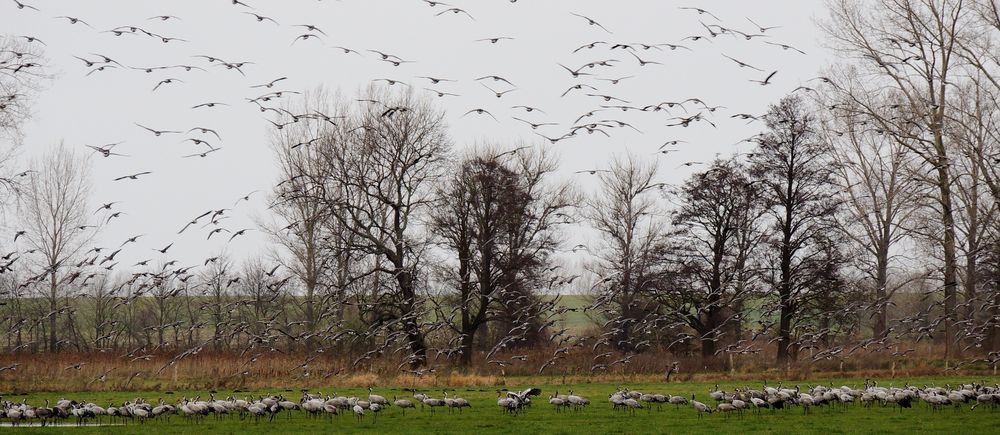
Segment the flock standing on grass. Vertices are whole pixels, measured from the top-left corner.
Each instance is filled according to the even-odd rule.
[[[378,414],[394,406],[405,417],[407,409],[421,408],[432,415],[437,407],[462,412],[463,408],[473,408],[468,400],[450,395],[446,390],[439,399],[423,393],[414,392],[412,400],[393,397],[393,402],[369,389],[368,396],[362,398],[304,392],[299,401],[288,400],[283,395],[218,399],[212,394],[207,402],[199,397],[181,399],[174,404],[168,404],[161,398],[152,403],[143,398],[136,398],[115,407],[111,402],[105,408],[93,402],[81,402],[64,398],[52,404],[46,400],[43,406],[0,400],[0,417],[13,425],[31,424],[44,425],[60,422],[71,422],[81,425],[94,421],[120,424],[137,423],[178,415],[192,421],[230,417],[257,423],[304,413],[309,419],[351,414],[360,422],[370,415],[375,423]],[[696,400],[694,393],[690,400],[678,395],[648,393],[622,388],[610,394],[608,400],[614,410],[636,416],[638,410],[663,410],[664,405],[674,405],[675,410],[689,404],[699,417],[714,413],[743,415],[747,410],[759,416],[764,409],[773,414],[798,406],[807,414],[812,407],[845,408],[850,406],[911,408],[921,401],[931,410],[937,411],[947,408],[974,410],[982,406],[995,410],[1000,404],[1000,385],[989,386],[979,383],[957,385],[885,387],[867,380],[861,388],[818,385],[806,391],[799,388],[771,387],[766,382],[759,388],[739,387],[730,392],[715,387],[707,394],[715,406]],[[497,404],[505,414],[516,416],[530,408],[533,398],[542,394],[539,388],[528,388],[520,391],[498,391]],[[584,412],[592,402],[569,389],[568,394],[553,393],[547,402],[558,412]]]
[[[747,409],[757,414],[766,409],[772,412],[798,406],[807,414],[813,406],[844,407],[854,404],[860,404],[865,407],[880,406],[894,406],[900,409],[911,408],[920,400],[933,410],[952,407],[958,410],[965,404],[972,410],[984,405],[994,410],[1000,403],[1000,384],[992,387],[977,383],[938,387],[924,386],[883,387],[867,379],[862,389],[857,389],[846,386],[839,387],[818,385],[804,392],[799,386],[787,388],[768,386],[766,382],[758,390],[748,386],[736,388],[731,392],[720,390],[717,386],[707,393],[712,402],[716,403],[715,408],[708,404],[697,400],[693,393],[690,401],[681,396],[672,396],[665,394],[647,394],[622,388],[609,396],[609,401],[616,410],[626,410],[632,413],[637,409],[648,408],[656,404],[661,410],[663,404],[670,403],[678,406],[689,403],[699,416],[716,412],[727,414],[735,413],[742,415]]]

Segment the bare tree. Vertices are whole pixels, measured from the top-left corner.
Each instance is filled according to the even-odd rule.
[[[89,195],[92,189],[88,162],[84,157],[61,144],[52,149],[32,164],[38,171],[30,177],[19,197],[19,216],[24,232],[23,242],[38,253],[36,282],[47,281],[47,287],[43,294],[49,305],[48,349],[57,352],[59,314],[63,313],[60,303],[64,296],[63,285],[79,276],[73,269],[72,260],[83,253],[83,248],[92,240],[96,233],[89,224]]]
[[[457,168],[439,191],[440,205],[431,213],[433,230],[458,265],[444,267],[447,282],[455,288],[454,304],[458,309],[459,321],[449,321],[450,326],[460,336],[462,364],[467,365],[471,362],[477,332],[499,316],[508,318],[506,323],[500,327],[504,333],[516,327],[525,342],[533,342],[530,332],[537,332],[538,312],[523,309],[538,302],[533,290],[544,285],[543,279],[552,268],[550,256],[558,244],[557,229],[559,224],[566,222],[567,213],[574,203],[574,196],[568,183],[551,185],[546,180],[556,168],[556,163],[545,150],[531,151],[501,152],[492,147],[476,149],[456,164]],[[443,309],[439,309],[439,318],[448,319]],[[535,325],[527,328],[519,328],[520,325]]]
[[[3,319],[0,323],[7,331],[5,343],[6,349],[12,352],[16,348],[20,348],[24,343],[25,334],[28,324],[28,319],[26,315],[26,303],[32,299],[26,295],[25,288],[20,285],[20,272],[13,270],[7,270],[4,274],[0,274],[0,311],[3,315]]]
[[[844,236],[839,226],[834,223],[827,231],[816,235],[812,249],[812,257],[808,263],[809,267],[802,268],[803,281],[811,283],[807,293],[798,300],[798,322],[794,339],[788,347],[794,356],[804,349],[809,349],[812,362],[830,352],[837,336],[852,336],[858,331],[861,317],[860,313],[865,300],[865,294],[851,277],[846,274],[848,264],[848,238]],[[885,338],[876,341],[884,343]],[[817,354],[814,350],[822,348]]]
[[[43,81],[47,78],[44,67],[45,60],[43,52],[39,44],[21,40],[9,35],[0,35],[0,186],[6,190],[1,194],[16,193],[21,180],[21,170],[10,167],[13,162],[22,137],[22,125],[31,115],[31,107]]]
[[[94,273],[94,275],[85,277],[82,285],[89,288],[89,299],[91,303],[93,344],[96,349],[114,349],[117,343],[118,336],[123,332],[124,326],[120,324],[119,314],[113,308],[116,302],[114,285],[111,278],[106,274],[100,274]]]
[[[179,295],[183,292],[185,284],[177,280],[173,274],[164,274],[153,272],[146,272],[144,276],[146,277],[140,285],[144,288],[144,299],[147,304],[147,308],[152,314],[152,319],[156,322],[146,327],[156,334],[156,346],[161,347],[168,346],[168,330],[177,328],[180,324],[181,308]]]
[[[971,84],[961,87],[962,96],[952,100],[951,109],[959,111],[950,120],[959,126],[959,131],[963,131],[967,139],[959,141],[970,158],[970,162],[978,167],[980,177],[989,189],[995,202],[1000,202],[1000,148],[997,144],[1000,137],[1000,131],[997,127],[999,109],[997,95],[1000,90],[1000,81],[996,59],[1000,59],[997,42],[1000,37],[1000,6],[993,0],[973,0],[977,28],[984,31],[974,33],[970,32],[956,35],[956,43],[962,48],[959,52],[970,71],[968,75]]]
[[[6,35],[0,37],[0,132],[8,139],[16,139],[20,134],[20,126],[30,115],[30,106],[32,99],[40,84],[40,80],[45,78],[43,66],[45,59],[40,46]]]
[[[658,300],[667,307],[666,315],[694,329],[700,335],[702,358],[707,361],[717,355],[717,344],[728,326],[741,314],[736,308],[740,307],[752,287],[739,284],[751,273],[746,259],[752,256],[759,238],[761,219],[764,213],[764,207],[744,167],[735,161],[716,160],[707,170],[693,175],[682,187],[680,193],[681,204],[673,215],[674,232],[672,237],[673,255],[677,257],[679,282],[658,292]],[[739,243],[744,240],[751,241],[747,244]]]
[[[1000,226],[994,221],[984,248],[981,261],[982,267],[982,284],[986,294],[982,296],[985,303],[984,311],[987,317],[984,327],[985,332],[983,340],[987,348],[993,352],[1000,350]]]
[[[657,195],[664,185],[656,181],[658,167],[656,163],[646,163],[633,156],[613,160],[610,169],[600,173],[600,192],[587,202],[586,214],[594,228],[600,233],[603,245],[593,251],[597,259],[592,269],[600,279],[601,294],[598,299],[599,304],[606,303],[612,307],[613,316],[609,324],[613,324],[615,347],[628,351],[636,350],[633,344],[642,341],[642,319],[658,310],[649,297],[663,263],[666,241],[666,224],[657,205]]]
[[[865,117],[873,127],[913,153],[929,168],[931,176],[921,178],[937,190],[934,209],[940,221],[941,233],[939,239],[943,257],[942,275],[944,300],[945,359],[954,353],[957,283],[957,247],[955,223],[953,150],[947,145],[945,127],[951,116],[948,102],[953,92],[952,84],[963,61],[960,42],[965,37],[961,34],[975,28],[970,3],[963,0],[880,0],[873,2],[861,2],[854,0],[833,0],[829,3],[831,16],[824,28],[840,56],[853,61],[859,66],[857,84],[850,86],[828,80],[830,86],[839,91],[841,100],[850,104],[845,108]],[[872,101],[881,103],[893,98],[871,98],[874,96],[887,96],[900,99],[892,108],[896,114],[887,118],[885,110],[871,105]]]
[[[952,103],[953,116],[947,134],[959,157],[954,160],[957,175],[954,181],[957,206],[956,225],[961,243],[958,250],[964,259],[963,267],[959,268],[964,300],[960,306],[963,319],[959,332],[975,346],[989,339],[988,334],[979,333],[990,321],[988,311],[983,311],[993,298],[988,295],[980,295],[982,274],[981,261],[987,253],[990,234],[998,212],[999,192],[994,189],[997,166],[982,163],[1000,150],[996,142],[995,132],[998,110],[994,88],[982,85],[989,83],[981,79],[982,72],[978,72],[972,79],[962,85]]]
[[[414,365],[425,364],[427,348],[419,319],[422,309],[418,296],[422,270],[420,260],[429,244],[428,235],[418,227],[418,221],[434,203],[433,187],[444,175],[444,161],[451,148],[441,113],[425,99],[418,98],[410,92],[395,93],[387,89],[372,87],[360,101],[376,101],[360,107],[345,124],[351,128],[341,147],[332,150],[323,158],[327,165],[335,170],[331,178],[313,183],[327,200],[330,213],[350,235],[344,242],[351,244],[346,249],[372,256],[371,269],[363,273],[380,275],[394,282],[393,286],[380,286],[384,291],[379,293],[369,306],[378,311],[369,317],[380,319],[392,318],[399,322],[411,352],[410,362]]]
[[[286,280],[274,279],[268,267],[260,257],[250,257],[243,262],[241,269],[242,278],[236,293],[242,297],[239,303],[242,321],[252,336],[264,336],[268,334],[275,320],[286,307]]]
[[[823,122],[822,139],[828,143],[834,162],[836,179],[841,187],[840,192],[851,218],[845,220],[844,234],[849,237],[860,254],[855,262],[868,279],[861,283],[869,288],[874,298],[871,304],[874,319],[873,336],[880,339],[887,335],[888,307],[895,292],[909,283],[909,279],[893,279],[891,272],[901,267],[898,247],[911,237],[914,213],[922,207],[926,186],[912,175],[917,166],[913,162],[913,154],[897,140],[888,139],[871,128],[865,118],[852,110],[830,112],[830,118]],[[892,102],[880,106],[889,107]]]
[[[823,267],[821,243],[827,232],[836,227],[833,219],[838,203],[832,199],[833,179],[827,149],[817,137],[816,121],[803,100],[794,96],[789,96],[772,106],[764,117],[768,131],[760,136],[758,148],[751,159],[753,178],[760,188],[773,225],[767,236],[774,262],[768,280],[777,296],[778,326],[777,364],[782,365],[789,361],[793,330],[797,323],[808,319],[799,317],[805,300],[813,295],[811,291],[821,274],[816,273],[816,268]]]
[[[237,288],[233,285],[239,285],[242,277],[232,271],[232,263],[227,254],[223,252],[213,257],[212,261],[208,262],[199,274],[199,285],[202,297],[199,310],[205,311],[208,316],[209,326],[214,336],[213,345],[214,351],[220,351],[226,348],[225,327],[231,322],[230,310],[226,308]],[[202,322],[192,324],[192,328],[207,326]]]
[[[305,94],[299,104],[283,109],[299,116],[298,121],[282,129],[273,131],[271,143],[277,159],[282,179],[274,189],[271,209],[277,220],[260,225],[286,251],[276,257],[298,280],[304,293],[301,298],[305,333],[311,334],[315,332],[331,300],[338,321],[342,317],[347,287],[349,283],[352,251],[348,248],[354,236],[342,228],[343,222],[333,217],[338,211],[335,202],[322,193],[328,189],[335,192],[343,189],[343,183],[335,175],[337,161],[327,159],[344,149],[344,127],[337,121],[347,111],[337,96],[332,96],[322,89]],[[307,346],[313,343],[311,339],[306,341]]]

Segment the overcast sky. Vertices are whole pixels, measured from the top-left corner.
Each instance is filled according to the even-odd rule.
[[[630,153],[661,161],[661,182],[676,183],[701,167],[680,165],[748,151],[751,145],[737,142],[761,130],[761,125],[729,117],[737,113],[760,114],[774,101],[813,78],[832,60],[813,21],[825,13],[821,0],[769,1],[449,0],[450,6],[430,6],[423,0],[246,0],[252,10],[225,0],[21,0],[42,10],[18,9],[12,0],[0,0],[0,29],[11,35],[32,35],[43,41],[52,81],[45,83],[25,135],[24,162],[61,141],[74,148],[124,141],[114,150],[130,157],[93,158],[93,205],[120,200],[115,209],[126,213],[103,230],[97,245],[114,248],[136,233],[146,235],[120,255],[122,266],[147,258],[163,261],[150,248],[176,243],[167,256],[190,266],[225,248],[237,258],[263,251],[268,244],[258,231],[227,244],[228,237],[205,240],[208,228],[176,234],[187,221],[209,209],[232,208],[237,199],[254,190],[269,190],[278,177],[269,143],[267,117],[246,100],[268,91],[249,87],[287,76],[273,90],[307,91],[321,85],[351,95],[374,79],[388,78],[461,95],[435,99],[446,112],[451,134],[458,147],[480,142],[548,144],[511,116],[559,125],[537,130],[551,136],[563,135],[581,114],[607,103],[578,91],[559,97],[571,84],[584,83],[637,107],[698,97],[710,106],[725,106],[708,117],[718,128],[701,121],[688,127],[667,127],[672,116],[692,116],[702,109],[693,102],[666,112],[604,111],[591,119],[619,119],[637,127],[610,130],[611,137],[584,133],[555,145],[562,162],[560,176],[575,179],[590,192],[595,178],[574,171],[605,167],[612,156]],[[254,226],[254,217],[266,216],[264,194],[237,206],[224,226],[233,230]],[[74,56],[96,60],[96,52],[129,67],[198,66],[206,71],[171,68],[150,72],[121,68],[94,72]],[[596,41],[613,43],[680,44],[692,50],[635,47],[635,56],[660,63],[643,66],[627,51],[603,45],[573,53],[580,45]],[[700,23],[719,25],[754,35],[761,32],[748,18],[768,28],[764,37],[722,36],[694,41],[685,37],[710,33]],[[187,130],[198,125],[218,130],[222,141],[196,133],[155,137],[134,123],[162,130]],[[584,70],[596,75],[575,79],[558,64],[576,68],[588,62],[615,58],[614,67]],[[247,62],[244,75],[193,56],[206,54],[232,62]],[[187,40],[166,42],[141,34],[106,32],[121,26],[136,26],[162,36]],[[498,99],[483,83],[499,91],[513,88],[498,82],[473,80],[489,74],[508,78],[517,89]],[[221,150],[203,158],[181,158],[206,149],[184,139],[206,139]],[[668,140],[687,140],[676,154],[656,155],[657,148]],[[297,24],[317,25],[327,35],[293,42],[298,35],[311,32]],[[368,50],[388,52],[410,62],[395,67]],[[153,173],[136,181],[111,181],[116,177],[142,171]],[[463,113],[481,106],[500,120]],[[546,114],[518,112],[514,104],[540,107]],[[418,75],[458,80],[433,86]],[[221,101],[229,106],[192,109],[196,104]],[[473,16],[451,13],[435,16],[450,7],[460,7]],[[500,36],[515,38],[494,44],[476,40]],[[183,80],[152,91],[159,81],[169,78]],[[698,5],[719,18],[681,8]],[[763,70],[743,69],[724,54]],[[763,79],[778,70],[767,87],[749,81]],[[76,17],[92,25],[72,24],[60,15]],[[572,13],[590,17],[609,30],[605,31]],[[764,43],[791,44],[805,54]],[[16,217],[8,214],[6,226],[13,235]],[[345,46],[364,55],[346,54],[332,46]],[[148,19],[156,14],[180,17],[165,21]],[[248,11],[277,20],[259,22]],[[599,80],[635,76],[615,84]]]

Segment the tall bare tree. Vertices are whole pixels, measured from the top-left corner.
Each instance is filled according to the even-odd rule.
[[[38,253],[37,266],[37,282],[46,282],[46,288],[42,293],[49,306],[48,347],[50,351],[58,351],[59,331],[58,322],[62,299],[65,295],[63,285],[74,278],[72,260],[82,254],[85,247],[97,233],[89,223],[89,202],[92,189],[89,164],[84,156],[60,144],[50,150],[31,164],[38,170],[29,179],[19,197],[19,218],[24,232],[23,239],[25,244]]]
[[[444,267],[447,280],[456,290],[453,302],[458,307],[459,321],[448,323],[460,337],[462,363],[468,365],[472,360],[473,348],[478,331],[509,308],[513,311],[538,301],[532,290],[546,285],[543,280],[551,266],[551,255],[558,243],[558,225],[565,222],[575,197],[569,184],[553,184],[546,180],[556,168],[556,161],[545,150],[531,151],[501,152],[491,146],[475,150],[458,162],[456,169],[439,191],[440,205],[432,213],[432,225],[443,246],[455,257],[455,266]],[[515,326],[534,325],[539,313],[526,311],[508,323],[505,332]],[[525,339],[537,327],[524,329]],[[440,310],[443,319],[449,318]]]
[[[707,361],[716,355],[717,344],[728,326],[741,314],[736,308],[741,306],[751,287],[739,284],[752,272],[746,259],[752,256],[760,237],[761,220],[765,209],[744,167],[736,161],[715,160],[708,169],[692,176],[680,189],[681,204],[673,215],[673,256],[677,257],[679,282],[658,292],[658,300],[667,307],[666,315],[694,329],[700,335],[702,358]],[[745,240],[751,243],[740,243]]]
[[[830,0],[829,5],[831,16],[824,28],[839,55],[854,62],[858,67],[858,83],[852,86],[827,80],[830,86],[839,91],[842,102],[851,103],[844,108],[866,117],[873,127],[917,156],[929,170],[930,176],[922,178],[936,190],[934,209],[940,222],[941,234],[938,238],[942,252],[942,275],[944,301],[945,359],[954,354],[957,285],[957,245],[955,224],[953,148],[947,144],[945,128],[952,115],[948,103],[954,90],[951,82],[957,79],[963,61],[960,42],[974,27],[971,3],[965,0],[881,0],[870,2],[851,0]],[[900,99],[892,106],[896,114],[887,117],[884,109],[872,105],[873,100],[879,104],[894,98]],[[889,98],[871,98],[884,95]]]
[[[983,311],[987,319],[984,325],[985,335],[983,339],[986,348],[993,352],[1000,350],[1000,224],[994,222],[990,231],[989,236],[984,244],[985,246],[981,260],[982,268],[982,284],[984,291],[983,299],[985,303]]]
[[[914,157],[898,140],[890,139],[874,130],[864,117],[851,110],[830,112],[830,117],[823,122],[822,139],[828,143],[834,161],[835,175],[850,219],[846,219],[843,234],[850,238],[860,255],[854,262],[868,279],[862,282],[872,293],[873,336],[880,339],[887,335],[888,307],[895,292],[911,282],[900,275],[893,279],[892,272],[902,269],[899,247],[911,237],[914,214],[922,207],[927,187],[912,175],[919,165],[913,163]],[[847,81],[848,72],[839,82]]]
[[[994,201],[1000,201],[1000,146],[997,145],[1000,138],[1000,131],[997,127],[998,115],[1000,108],[997,96],[1000,91],[1000,68],[996,61],[1000,56],[1000,7],[995,0],[974,0],[973,4],[978,32],[965,32],[955,35],[957,44],[961,47],[960,53],[968,69],[969,84],[961,87],[962,96],[952,100],[951,108],[960,112],[950,119],[960,126],[959,130],[965,132],[967,139],[960,142],[971,156],[970,162],[978,166],[982,180],[990,190]]]
[[[614,159],[608,171],[599,172],[600,190],[586,205],[586,214],[591,224],[601,235],[602,246],[593,249],[597,260],[592,269],[601,280],[599,301],[613,307],[612,323],[614,346],[627,351],[635,351],[634,344],[642,341],[642,319],[658,310],[650,297],[663,264],[666,241],[666,222],[658,205],[657,198],[665,184],[657,182],[658,165],[654,162],[645,162],[634,156]]]
[[[420,260],[429,244],[429,235],[419,227],[419,220],[435,203],[433,188],[444,175],[445,161],[450,151],[450,141],[446,133],[442,112],[433,107],[430,102],[409,92],[397,93],[385,88],[372,87],[359,101],[375,101],[359,108],[344,124],[350,127],[341,147],[332,150],[323,158],[330,168],[336,169],[329,180],[313,184],[321,189],[332,215],[351,236],[344,241],[351,244],[347,249],[372,256],[371,269],[364,273],[380,275],[393,282],[394,286],[381,286],[385,291],[379,293],[369,306],[379,311],[374,317],[381,319],[392,318],[399,322],[411,351],[410,362],[417,366],[426,362],[427,345],[420,327],[420,315],[423,310],[419,296],[422,269]]]
[[[338,121],[347,111],[340,98],[321,88],[305,94],[299,103],[287,106],[286,111],[300,117],[297,122],[282,129],[273,131],[271,142],[280,169],[281,179],[274,189],[271,209],[276,219],[270,222],[262,222],[261,226],[284,251],[277,255],[278,259],[298,280],[304,293],[301,300],[305,334],[313,334],[330,307],[338,319],[342,316],[353,256],[349,246],[354,236],[342,228],[343,222],[333,216],[340,211],[335,202],[324,195],[326,191],[338,192],[344,188],[342,180],[336,176],[336,165],[340,160],[329,158],[346,150],[344,125]]]
[[[821,241],[835,225],[833,218],[838,204],[833,198],[833,178],[828,150],[818,138],[816,120],[804,101],[796,96],[788,96],[772,106],[764,117],[768,130],[759,137],[759,145],[751,160],[751,171],[770,215],[772,227],[767,236],[774,262],[768,279],[777,297],[778,325],[776,362],[781,366],[791,359],[790,347],[795,326],[806,319],[800,317],[806,298],[813,296],[812,289],[822,275],[816,272],[817,268],[823,267]]]

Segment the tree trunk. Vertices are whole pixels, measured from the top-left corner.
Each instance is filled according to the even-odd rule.
[[[57,316],[56,312],[58,308],[57,285],[55,268],[52,269],[50,283],[50,302],[49,325],[49,352],[57,352],[57,344],[58,340],[57,335]]]
[[[701,340],[701,353],[703,364],[707,365],[714,359],[717,346],[717,332],[713,331],[702,335]]]
[[[720,314],[721,310],[720,306],[723,294],[722,281],[722,264],[724,256],[724,247],[721,240],[717,240],[714,250],[713,265],[712,274],[710,282],[710,293],[706,301],[708,306],[705,325],[708,332],[708,335],[702,335],[702,359],[704,363],[715,358],[715,354],[718,342],[719,333],[721,325]],[[717,238],[721,236],[716,235]]]
[[[977,299],[978,273],[978,266],[977,253],[979,249],[978,242],[973,240],[970,234],[969,247],[970,251],[966,256],[966,275],[964,285],[964,297],[966,305],[963,315],[963,319],[974,319],[977,308],[982,305]]]
[[[777,363],[779,366],[788,362],[790,356],[789,349],[789,344],[791,341],[791,322],[792,318],[791,311],[786,307],[785,302],[782,302],[779,317],[779,328],[777,346]],[[782,295],[781,298],[784,300],[786,296]]]
[[[990,331],[991,336],[990,345],[991,343],[990,351],[996,351],[1000,350],[1000,273],[995,279],[993,291],[994,291],[994,295],[991,308],[990,309],[990,322],[991,326]]]
[[[1000,350],[1000,242],[994,241],[993,248],[993,257],[991,262],[992,274],[992,291],[993,296],[991,306],[989,310],[988,333],[988,348],[991,352]]]
[[[310,239],[307,243],[306,250],[306,254],[307,260],[305,265],[306,277],[305,287],[306,292],[305,323],[308,336],[305,343],[306,350],[314,349],[315,345],[315,339],[311,334],[316,331],[315,305],[316,289],[318,283],[316,265],[316,253],[315,240]],[[308,234],[314,234],[313,228],[309,228]],[[289,343],[290,349],[295,343]]]
[[[790,359],[789,346],[791,339],[791,324],[793,315],[792,286],[792,231],[793,208],[791,204],[786,203],[784,221],[782,225],[782,243],[780,251],[780,280],[778,288],[779,294],[779,324],[776,361],[779,366],[784,365]],[[793,173],[789,171],[787,179],[786,199],[790,202],[793,195]]]
[[[877,339],[883,339],[887,334],[887,310],[888,260],[888,241],[884,239],[879,242],[886,242],[879,247],[876,262],[876,279],[874,293],[877,308],[874,314],[873,337]]]
[[[402,297],[403,319],[403,328],[408,340],[411,352],[415,356],[411,363],[411,367],[417,368],[427,363],[427,349],[422,332],[419,327],[419,320],[416,316],[416,296],[412,273],[402,268],[402,265],[397,265],[395,273]]]
[[[461,366],[466,368],[470,366],[472,361],[475,332],[479,328],[472,328],[471,330],[463,328],[462,336],[460,342],[461,355],[460,362]]]
[[[962,313],[965,320],[974,320],[976,311],[980,303],[977,299],[978,271],[978,262],[981,241],[980,234],[980,205],[979,201],[980,185],[979,181],[980,177],[977,165],[973,165],[970,172],[971,184],[968,188],[968,192],[965,204],[963,204],[968,222],[966,246],[964,293],[965,308]]]
[[[952,357],[958,357],[958,352],[955,343],[956,334],[954,328],[956,309],[957,284],[956,275],[956,239],[951,188],[951,179],[949,175],[948,161],[945,155],[939,153],[938,170],[938,185],[940,197],[943,227],[944,231],[942,243],[944,259],[943,279],[944,297],[945,351],[944,358],[946,362]]]

